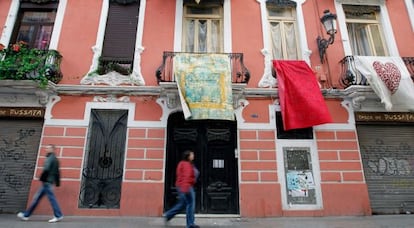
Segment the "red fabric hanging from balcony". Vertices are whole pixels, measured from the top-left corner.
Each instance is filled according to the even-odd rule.
[[[304,128],[326,123],[332,122],[332,119],[323,97],[321,93],[314,73],[305,61],[289,60],[284,61],[280,60],[274,60],[273,64],[277,74],[281,110],[283,121],[283,125],[285,130]]]

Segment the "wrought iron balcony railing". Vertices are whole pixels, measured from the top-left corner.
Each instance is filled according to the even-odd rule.
[[[28,48],[25,43],[12,44],[8,49],[0,50],[0,80],[32,80],[39,81],[41,86],[46,86],[49,80],[57,84],[62,78],[62,74],[60,68],[62,57],[58,51],[54,50],[41,50]]]
[[[229,56],[231,67],[231,73],[232,83],[248,83],[250,76],[250,72],[246,67],[243,62],[243,53],[224,53]],[[158,83],[163,82],[173,82],[175,81],[173,73],[174,56],[181,52],[163,52],[163,61],[156,71],[156,76]],[[205,53],[191,53],[194,54],[207,54]]]
[[[345,56],[340,62],[342,69],[340,80],[341,85],[345,88],[346,88],[353,85],[368,85],[368,82],[365,76],[360,73],[357,69],[355,65],[354,58],[354,56]],[[402,57],[402,59],[407,67],[412,79],[414,80],[414,57]]]

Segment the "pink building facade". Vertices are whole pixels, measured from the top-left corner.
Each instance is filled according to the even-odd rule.
[[[196,150],[196,165],[202,173],[196,186],[197,198],[196,213],[234,215],[245,217],[318,216],[336,216],[404,213],[414,211],[414,143],[414,115],[409,105],[397,103],[392,110],[386,110],[379,97],[354,68],[353,56],[401,56],[412,78],[414,61],[414,3],[410,0],[370,0],[364,1],[340,0],[321,1],[313,0],[212,0],[170,0],[92,0],[86,1],[64,0],[1,0],[0,5],[0,43],[6,47],[24,40],[31,49],[58,50],[62,62],[54,62],[60,69],[62,77],[43,86],[29,78],[8,78],[0,66],[0,169],[0,212],[13,213],[25,208],[37,190],[47,144],[56,144],[61,167],[62,185],[55,190],[64,215],[131,216],[159,216],[175,202],[174,184],[175,166],[183,149]],[[185,120],[172,64],[176,55],[182,53],[230,53],[232,104],[235,120]],[[272,64],[273,60],[304,60],[314,72],[333,122],[293,131],[283,131],[278,83]],[[326,55],[321,60],[316,40],[317,36],[328,37],[320,21],[326,8],[336,15],[335,41],[326,48]],[[51,210],[45,199],[35,213],[48,214]]]

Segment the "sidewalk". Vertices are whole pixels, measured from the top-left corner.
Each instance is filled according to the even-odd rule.
[[[389,215],[385,216],[344,217],[306,217],[294,218],[290,217],[276,218],[260,218],[256,219],[238,218],[196,218],[196,223],[202,227],[211,228],[215,227],[220,228],[314,228],[414,228],[414,215]],[[149,217],[142,218],[140,217],[89,217],[69,216],[64,218],[61,222],[54,224],[46,223],[50,217],[42,216],[32,216],[29,221],[21,221],[14,215],[0,215],[0,228],[43,228],[48,227],[71,228],[152,228],[169,227],[174,228],[185,227],[185,218],[175,218],[166,227],[162,218],[158,217],[153,218]]]

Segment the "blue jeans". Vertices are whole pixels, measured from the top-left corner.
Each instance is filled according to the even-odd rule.
[[[35,195],[33,200],[30,206],[24,213],[24,217],[29,217],[33,212],[37,206],[43,196],[46,194],[50,202],[54,212],[54,216],[58,218],[62,217],[63,216],[55,196],[53,192],[53,188],[52,184],[48,183],[43,183],[42,186]]]
[[[177,189],[179,194],[179,198],[177,203],[169,210],[165,213],[165,216],[168,220],[172,218],[181,211],[184,207],[185,205],[186,209],[186,227],[188,228],[192,226],[190,225],[194,225],[195,217],[194,219],[195,207],[195,193],[193,188],[191,187],[189,192],[187,193],[183,193],[178,187]]]

